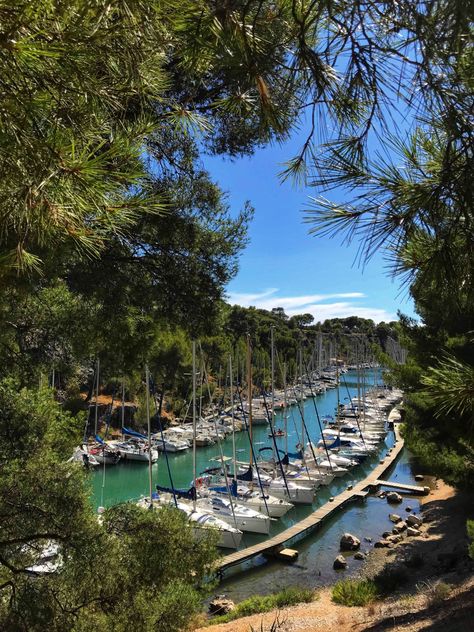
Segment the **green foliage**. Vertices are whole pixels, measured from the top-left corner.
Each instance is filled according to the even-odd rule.
[[[309,603],[315,600],[317,596],[313,590],[295,587],[288,587],[280,592],[264,596],[256,595],[245,600],[236,605],[236,608],[227,614],[213,618],[209,622],[210,625],[225,623],[236,619],[254,614],[267,612],[272,610],[302,603]]]
[[[457,414],[463,416],[474,410],[474,366],[462,362],[448,354],[433,367],[429,367],[428,371],[421,379],[421,383],[427,387],[428,393],[438,407],[436,416]],[[474,417],[470,420],[474,423]]]
[[[470,520],[468,521],[467,522],[467,530],[469,538],[471,542],[469,546],[469,553],[470,557],[474,559],[474,521]]]
[[[464,424],[458,423],[458,418],[450,416],[437,416],[437,409],[431,398],[425,393],[417,393],[409,394],[404,403],[406,424],[404,435],[407,446],[417,455],[422,465],[451,484],[466,487],[471,486],[474,480],[474,451],[472,445],[472,437],[469,433],[469,428]]]
[[[436,606],[447,600],[452,590],[452,586],[440,580],[434,581],[430,581],[429,580],[417,584],[417,590],[419,593],[424,595],[429,605]]]
[[[119,630],[136,629],[165,631],[182,629],[191,615],[199,609],[206,578],[216,557],[214,533],[197,542],[184,515],[170,507],[151,512],[131,505],[117,506],[105,512],[100,524],[91,508],[85,474],[80,465],[67,461],[82,432],[84,419],[71,417],[52,399],[50,390],[37,391],[19,389],[13,381],[1,381],[0,386],[0,516],[2,524],[0,539],[0,628],[7,630]],[[46,546],[58,546],[55,572],[41,573],[35,569]]]
[[[332,600],[336,603],[347,606],[364,606],[377,599],[379,594],[377,585],[371,580],[343,580],[336,583],[332,590]]]
[[[306,217],[312,232],[331,235],[342,232],[348,241],[359,238],[362,261],[367,261],[377,250],[386,255],[392,270],[408,287],[422,323],[400,316],[400,339],[410,355],[405,366],[392,365],[389,380],[409,393],[406,399],[407,444],[433,472],[458,485],[470,485],[473,481],[474,433],[474,381],[472,332],[474,328],[474,244],[472,190],[473,167],[472,150],[474,139],[472,126],[466,126],[466,114],[472,107],[472,56],[461,42],[457,26],[450,42],[434,46],[424,61],[443,65],[443,79],[439,82],[428,81],[423,89],[428,97],[427,112],[422,116],[416,115],[413,128],[404,140],[397,136],[388,137],[389,158],[378,155],[368,158],[351,151],[343,144],[329,147],[322,163],[316,184],[345,187],[352,199],[343,205],[323,198],[315,199]],[[435,3],[433,16],[435,30],[448,27],[442,3]],[[461,11],[464,33],[465,41],[472,41],[472,28],[467,25]],[[418,45],[429,35],[423,27],[418,34]]]

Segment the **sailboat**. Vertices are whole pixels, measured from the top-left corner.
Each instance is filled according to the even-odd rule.
[[[218,546],[225,548],[231,548],[236,549],[239,547],[243,533],[234,522],[233,526],[219,516],[217,516],[215,511],[208,511],[204,508],[198,505],[197,499],[196,486],[197,473],[196,466],[196,360],[196,342],[193,340],[192,347],[193,369],[193,414],[193,485],[190,491],[191,500],[177,503],[177,508],[185,511],[192,524],[196,537],[202,537],[204,529],[212,528],[217,529],[219,536]]]

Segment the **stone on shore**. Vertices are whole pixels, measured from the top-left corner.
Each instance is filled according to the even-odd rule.
[[[396,524],[398,523],[402,520],[400,516],[397,514],[389,514],[389,517],[390,521]]]
[[[213,615],[221,615],[226,614],[230,612],[235,609],[235,603],[224,595],[218,595],[210,602],[209,607],[209,613]]]
[[[375,541],[374,548],[387,548],[389,545],[390,544],[388,540],[383,539],[376,542]]]
[[[334,561],[333,565],[333,569],[338,570],[343,570],[347,568],[347,562],[346,558],[342,555],[339,555]]]
[[[359,551],[354,554],[354,559],[359,560],[364,560],[366,556],[363,552]]]
[[[399,494],[396,492],[391,492],[389,493],[388,493],[386,498],[389,503],[396,504],[403,502],[403,497]]]
[[[390,542],[394,543],[395,544],[399,543],[403,541],[403,537],[401,535],[395,534],[393,535],[389,535],[386,539]]]
[[[354,551],[360,549],[360,540],[352,534],[348,533],[344,533],[341,538],[340,543],[340,551]]]
[[[418,475],[415,475],[415,480],[418,481],[422,481],[424,480],[424,476],[420,474],[416,474]]]
[[[422,525],[424,520],[420,517],[413,514],[412,514],[408,516],[407,515],[406,522],[410,527],[418,527]]]
[[[408,527],[407,530],[407,536],[415,537],[421,535],[421,534],[420,530],[413,527]]]

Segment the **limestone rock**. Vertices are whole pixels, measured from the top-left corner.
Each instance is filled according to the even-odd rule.
[[[394,535],[390,535],[386,538],[388,541],[393,543],[396,544],[403,541],[403,537],[401,535],[395,534]]]
[[[407,530],[407,535],[413,537],[419,536],[421,533],[419,530],[413,527],[408,527]]]
[[[398,523],[402,520],[400,516],[397,514],[389,514],[389,517],[390,521],[396,524]]]
[[[230,612],[235,609],[235,605],[233,601],[229,599],[224,595],[218,595],[210,602],[209,607],[209,613],[215,615],[221,615],[226,614]]]
[[[344,533],[341,538],[340,543],[340,551],[352,551],[360,549],[360,540],[356,537],[349,533]]]
[[[417,527],[421,526],[423,522],[422,518],[413,514],[412,514],[408,516],[407,515],[406,522],[410,527]]]
[[[399,532],[401,532],[407,529],[407,522],[403,520],[402,520],[396,525],[399,530]]]
[[[346,569],[347,565],[347,561],[345,557],[342,555],[340,555],[334,560],[333,567],[336,570],[341,570]]]
[[[388,502],[394,504],[398,504],[402,502],[403,502],[403,498],[401,495],[396,492],[389,492],[386,497]]]

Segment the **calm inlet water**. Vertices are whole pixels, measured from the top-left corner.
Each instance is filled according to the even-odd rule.
[[[92,501],[95,507],[112,505],[149,494],[148,464],[143,463],[125,462],[106,468],[104,487],[102,467],[91,473],[92,493]],[[316,415],[316,406],[320,416],[333,415],[337,404],[337,389],[332,389],[314,399],[308,399],[304,401],[305,421],[312,441],[316,443],[321,437]],[[192,449],[182,452],[168,455],[174,487],[185,488],[189,486],[193,477],[192,470]],[[295,451],[301,432],[301,418],[296,405],[289,408],[288,429],[288,447],[290,451]],[[211,466],[210,459],[219,459],[219,445],[197,448],[197,474]],[[340,388],[340,402],[347,402],[349,396],[357,395],[356,372],[349,372],[341,376],[345,379]],[[160,453],[160,458],[152,467],[153,485],[157,484],[171,486],[164,456]],[[253,426],[253,437],[255,453],[263,447],[272,445],[272,441],[268,437],[268,425]],[[273,525],[275,529],[282,530],[275,525],[283,524],[285,528],[311,511],[310,507],[297,507]],[[237,458],[244,461],[249,459],[249,444],[247,435],[245,431],[236,434]],[[342,488],[352,480],[360,479],[367,467],[363,466],[353,470],[343,479]],[[380,371],[365,372],[366,381],[369,385],[380,382]],[[232,456],[232,440],[230,434],[222,444],[222,451],[227,456]],[[278,428],[284,425],[282,413],[278,412],[275,426]],[[330,487],[324,497],[324,501],[338,489],[338,485]],[[277,444],[282,450],[286,448],[285,438],[276,438]],[[266,452],[267,458],[270,452]]]
[[[312,586],[333,580],[336,572],[332,570],[332,562],[337,554],[340,534],[349,531],[361,537],[377,538],[392,525],[388,520],[389,507],[385,501],[370,497],[341,511],[320,530],[296,545],[300,554],[297,564],[284,567],[281,563],[270,562],[224,580],[219,589],[238,600],[255,593],[272,592],[282,586],[292,584]],[[92,501],[96,508],[102,504],[108,506],[148,495],[148,467],[146,463],[120,463],[106,469],[104,486],[102,469],[91,473]],[[350,471],[345,477],[335,480],[330,486],[319,489],[313,507],[296,505],[286,516],[272,523],[270,537],[294,524],[350,484],[361,479],[372,469],[379,459],[377,455]],[[314,443],[320,439],[320,433],[316,413],[316,407],[320,416],[333,415],[337,404],[337,389],[331,389],[326,393],[304,402],[305,418],[309,433]],[[188,487],[192,479],[192,450],[182,453],[168,455],[174,487]],[[288,449],[294,452],[301,433],[301,420],[297,407],[290,408],[288,423]],[[219,449],[217,445],[197,449],[197,474],[210,465],[210,459],[219,458]],[[396,465],[391,477],[404,482],[413,482],[408,455],[406,451]],[[347,372],[340,389],[340,400],[344,401],[357,394],[356,373]],[[153,465],[153,484],[171,485],[164,456],[160,455],[159,461]],[[253,434],[256,451],[265,446],[271,446],[267,426],[254,426]],[[245,431],[235,435],[239,460],[249,460],[248,440]],[[242,548],[263,540],[265,536],[245,533],[242,542]],[[366,371],[367,384],[380,383],[380,371]],[[232,441],[229,436],[221,445],[225,455],[232,456]],[[393,444],[393,434],[389,433],[379,452],[382,453]],[[283,427],[283,419],[280,411],[277,416],[276,427]],[[285,438],[278,438],[277,443],[281,449],[285,449]],[[418,501],[410,499],[410,504],[415,510],[419,509]]]

